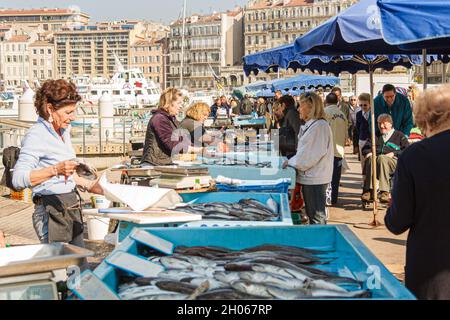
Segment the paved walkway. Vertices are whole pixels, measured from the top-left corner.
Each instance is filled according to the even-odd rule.
[[[350,167],[350,171],[344,174],[341,181],[340,195],[338,204],[334,207],[330,208],[330,213],[329,224],[347,224],[351,229],[361,240],[383,263],[397,278],[404,279],[404,270],[407,233],[399,236],[392,235],[385,227],[377,229],[362,229],[355,227],[361,224],[370,223],[373,219],[373,210],[363,210],[360,199],[362,191],[362,180],[360,172],[361,168],[357,156],[350,153],[350,149],[347,149],[346,159]],[[384,224],[384,217],[387,210],[379,209],[378,220]]]

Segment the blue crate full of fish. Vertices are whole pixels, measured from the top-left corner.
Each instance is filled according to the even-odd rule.
[[[315,299],[395,299],[410,300],[415,298],[386,268],[353,233],[346,225],[329,226],[279,227],[205,228],[159,228],[137,229],[94,270],[94,275],[119,298],[125,300],[170,299],[174,300],[195,299],[203,300],[212,299],[280,299],[284,300]]]
[[[202,220],[180,224],[175,223],[152,225],[139,225],[134,223],[121,221],[118,228],[117,237],[118,242],[122,242],[130,233],[136,227],[144,228],[149,227],[222,227],[245,226],[262,226],[293,225],[293,223],[287,193],[240,192],[209,192],[205,193],[198,193],[180,194],[184,203],[189,204],[189,209],[181,207],[178,208],[179,211],[202,214]],[[232,206],[236,207],[240,204],[244,204],[240,211],[244,211],[242,215],[239,214],[233,215],[235,210]],[[256,206],[260,205],[267,207],[261,211],[251,203],[247,205],[248,201],[254,202]],[[271,216],[266,216],[265,211],[272,211]],[[214,215],[204,214],[203,210],[209,211]],[[256,214],[251,214],[253,210]],[[256,215],[260,213],[263,215]]]

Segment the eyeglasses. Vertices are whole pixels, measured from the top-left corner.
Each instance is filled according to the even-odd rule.
[[[368,104],[361,104],[358,106],[362,107],[366,107],[370,105]]]
[[[351,99],[351,101],[357,101],[357,99]]]

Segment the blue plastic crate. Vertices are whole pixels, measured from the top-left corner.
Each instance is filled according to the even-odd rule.
[[[229,192],[256,192],[279,193],[288,193],[291,183],[282,183],[271,185],[264,185],[244,186],[240,186],[225,184],[216,183],[216,187],[218,191]]]
[[[285,225],[292,226],[293,224],[288,198],[287,194],[279,193],[261,193],[239,192],[209,192],[207,193],[196,193],[182,194],[180,195],[185,203],[196,200],[194,203],[220,202],[233,203],[237,202],[242,199],[252,198],[261,202],[265,203],[268,199],[272,198],[278,205],[280,216],[278,221],[236,221],[214,220],[203,220],[184,223],[157,224],[153,225],[139,225],[134,223],[121,221],[119,224],[117,238],[118,242],[122,242],[131,232],[136,227],[140,228],[157,227],[212,227],[255,226],[272,226]]]
[[[332,252],[328,255],[337,258],[329,264],[315,266],[326,271],[335,272],[341,276],[352,277],[363,282],[372,293],[372,299],[394,299],[411,300],[415,298],[386,268],[355,235],[346,225],[329,226],[288,226],[272,227],[212,228],[149,228],[145,231],[171,242],[176,246],[221,246],[233,249],[241,249],[264,244],[297,246],[311,249],[328,250]],[[119,277],[123,272],[110,266],[106,262],[102,262],[93,273],[113,290],[117,292]],[[117,249],[135,255],[142,254],[143,245],[128,237]],[[372,288],[367,286],[372,282],[374,275],[378,275],[379,287]]]

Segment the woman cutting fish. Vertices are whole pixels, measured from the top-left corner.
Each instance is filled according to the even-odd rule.
[[[78,186],[92,193],[102,194],[104,192],[96,180],[92,181],[79,176],[76,171],[80,164],[73,160],[75,156],[70,137],[70,123],[75,120],[76,105],[81,99],[77,92],[75,85],[64,80],[47,80],[36,93],[35,100],[36,111],[39,116],[37,122],[28,131],[23,140],[18,160],[14,168],[12,183],[16,189],[32,188],[35,207],[33,218],[33,224],[39,239],[42,243],[67,242],[81,247],[84,246],[83,237],[83,224],[80,198],[76,188]]]

